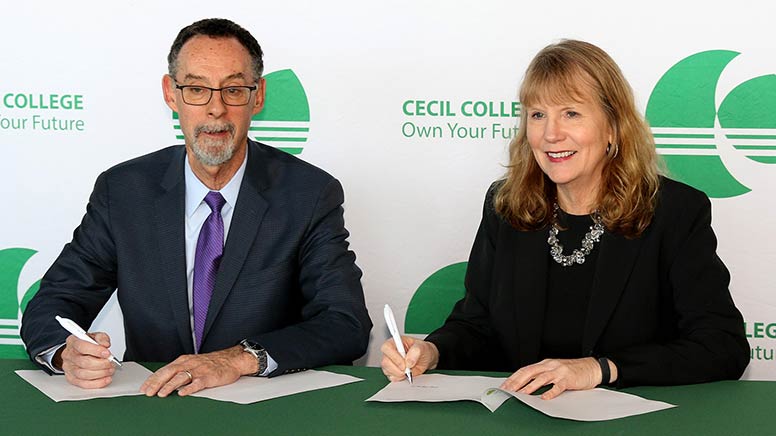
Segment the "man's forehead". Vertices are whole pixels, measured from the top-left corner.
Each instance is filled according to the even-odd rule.
[[[237,79],[252,80],[252,60],[248,51],[233,37],[217,38],[199,35],[192,38],[183,45],[178,57],[179,70],[182,76],[192,79],[212,79],[220,80]]]

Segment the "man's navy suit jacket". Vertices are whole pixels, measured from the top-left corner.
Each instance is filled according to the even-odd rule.
[[[279,365],[272,375],[329,364],[348,364],[365,353],[372,324],[367,312],[354,253],[349,250],[343,216],[343,192],[340,183],[324,171],[269,146],[249,141],[247,164],[208,311],[200,352],[211,352],[234,346],[247,337],[262,345]],[[123,314],[126,340],[125,360],[167,362],[194,352],[188,305],[184,229],[185,182],[184,169],[185,149],[183,145],[170,147],[118,165],[99,175],[81,224],[42,280],[40,289],[24,312],[21,334],[31,357],[65,341],[68,334],[54,319],[55,314],[70,318],[87,328],[116,289]]]

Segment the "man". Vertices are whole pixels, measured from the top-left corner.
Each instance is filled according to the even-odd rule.
[[[55,321],[55,314],[72,319],[81,326],[89,326],[115,289],[123,313],[126,339],[126,360],[171,362],[149,377],[141,389],[147,396],[166,396],[177,389],[180,396],[233,382],[243,375],[278,375],[321,365],[351,362],[365,352],[371,328],[353,252],[349,251],[343,217],[341,184],[327,173],[292,156],[247,139],[251,118],[263,108],[265,89],[261,47],[249,32],[227,19],[203,19],[181,30],[168,55],[169,72],[162,80],[165,103],[178,114],[186,146],[174,146],[117,165],[98,177],[83,221],[41,282],[41,287],[24,312],[21,334],[33,361],[49,372],[64,373],[69,383],[89,389],[107,386],[115,369],[108,359],[110,339],[104,332],[91,334],[99,346],[72,337]]]

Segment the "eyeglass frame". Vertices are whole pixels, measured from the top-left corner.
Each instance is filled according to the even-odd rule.
[[[218,91],[223,104],[228,106],[237,107],[245,106],[250,104],[250,95],[258,89],[258,85],[234,85],[218,88],[214,88],[202,85],[181,85],[174,79],[176,89],[181,90],[181,96],[184,103],[193,106],[204,106],[210,103],[214,92]],[[247,88],[249,92],[248,102],[241,104],[233,104],[227,103],[222,92],[224,90],[231,88]],[[187,102],[183,94],[185,88],[201,88],[209,90],[210,94],[209,98],[204,103],[191,103]]]

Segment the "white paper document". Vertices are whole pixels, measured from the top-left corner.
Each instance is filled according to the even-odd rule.
[[[531,407],[549,416],[580,421],[598,421],[614,419],[666,409],[676,406],[664,402],[649,400],[630,394],[598,388],[584,391],[567,391],[552,400],[542,400],[539,396],[503,391],[497,388],[506,378],[474,376],[457,376],[438,374],[425,374],[415,378],[413,385],[405,381],[391,383],[365,401],[396,402],[410,401],[433,402],[471,400],[479,402],[493,412],[509,398],[514,397]]]
[[[483,393],[490,389],[501,385],[505,378],[478,376],[455,376],[439,374],[424,374],[414,378],[412,385],[405,381],[389,383],[386,387],[365,401],[394,402],[419,401],[424,402],[440,402],[468,400],[482,402]],[[505,401],[508,397],[501,400],[499,405]]]
[[[192,394],[191,396],[207,398],[215,400],[232,402],[240,404],[246,404],[303,392],[342,385],[363,380],[352,376],[334,373],[326,371],[307,370],[307,371],[271,378],[259,377],[242,377],[236,382],[232,384],[208,389]]]
[[[85,389],[69,384],[63,375],[51,376],[41,370],[18,370],[14,372],[18,375],[53,400],[57,402],[62,401],[69,401],[137,395],[141,395],[140,386],[153,373],[139,364],[132,362],[122,362],[122,367],[116,367],[111,384],[104,388],[98,389]]]

